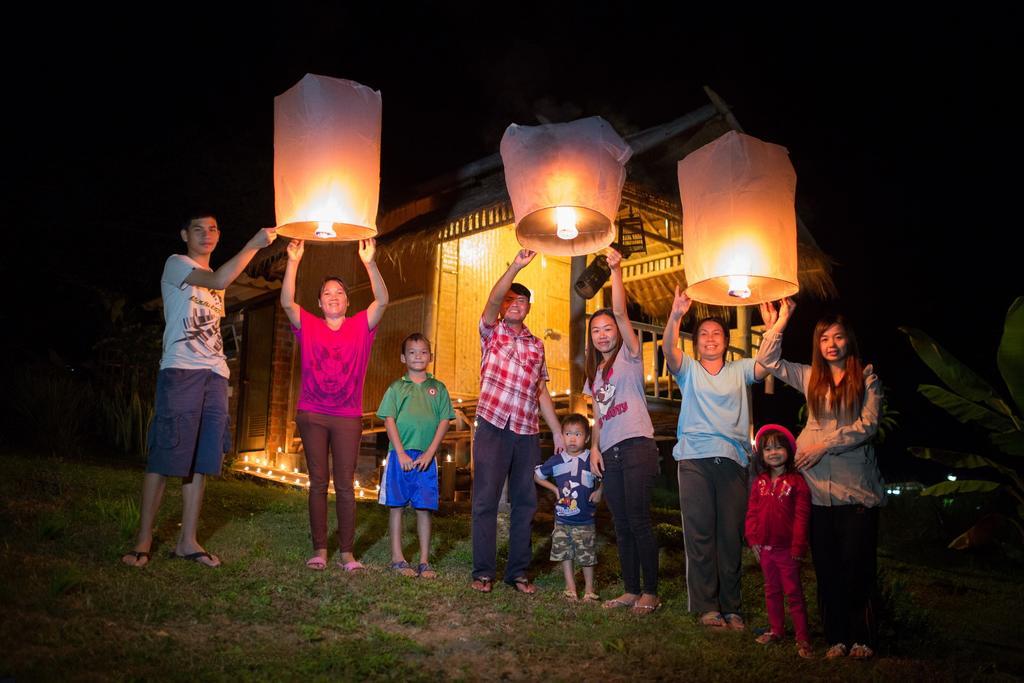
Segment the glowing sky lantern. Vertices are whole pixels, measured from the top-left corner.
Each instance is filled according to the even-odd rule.
[[[797,235],[795,205],[796,175],[785,148],[731,130],[714,141],[691,153],[678,163],[678,177],[683,216],[684,265],[688,284],[687,295],[694,300],[713,305],[752,305],[793,295],[798,291],[797,270]]]
[[[633,151],[606,121],[597,116],[566,123],[535,126],[509,125],[502,138],[500,149],[505,171],[505,178],[515,217],[517,238],[522,246],[545,254],[568,256],[593,253],[609,245],[615,237],[614,220],[618,212],[625,175],[625,165]]]
[[[307,74],[293,87],[275,99],[274,163],[275,198],[278,235],[315,241],[338,241],[375,237],[380,179],[381,94],[368,87],[352,81]]]

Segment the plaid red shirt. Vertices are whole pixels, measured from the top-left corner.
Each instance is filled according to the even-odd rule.
[[[535,337],[524,324],[518,333],[502,320],[488,326],[481,317],[479,325],[481,341],[481,361],[480,392],[476,408],[477,415],[496,427],[503,428],[507,425],[514,433],[527,435],[539,433],[538,418],[539,409],[538,394],[538,383],[548,380],[543,341]]]

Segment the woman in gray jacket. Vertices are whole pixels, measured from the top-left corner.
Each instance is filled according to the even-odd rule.
[[[771,374],[803,393],[807,400],[807,423],[797,440],[796,465],[806,479],[812,495],[810,541],[818,586],[818,603],[829,647],[826,657],[870,658],[876,646],[875,599],[877,572],[876,554],[879,506],[885,503],[884,489],[871,440],[877,429],[882,396],[881,386],[870,365],[862,364],[853,330],[842,316],[828,316],[817,323],[812,339],[812,362],[810,366],[781,360],[782,334],[796,305],[791,299],[784,299],[778,311],[770,303],[760,306],[767,329],[756,358]]]

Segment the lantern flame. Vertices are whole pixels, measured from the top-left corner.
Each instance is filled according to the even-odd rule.
[[[555,208],[556,218],[556,233],[559,238],[565,240],[570,240],[576,238],[579,234],[577,226],[576,212],[570,207],[560,207]]]
[[[337,235],[333,228],[333,223],[328,221],[326,222],[319,222],[318,226],[314,233],[317,238],[324,239],[329,239],[337,237]]]
[[[743,275],[732,275],[728,277],[728,292],[729,296],[744,299],[751,297],[751,290],[749,286],[749,276]]]

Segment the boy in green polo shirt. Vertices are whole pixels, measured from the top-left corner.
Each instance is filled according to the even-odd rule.
[[[449,421],[455,417],[448,392],[444,384],[425,371],[432,358],[429,341],[423,334],[415,333],[403,339],[401,360],[407,367],[406,375],[392,383],[383,396],[377,415],[384,420],[390,443],[379,494],[379,503],[390,507],[389,528],[392,556],[390,568],[404,576],[417,576],[428,579],[437,578],[428,561],[431,527],[431,511],[438,508],[438,474],[434,456],[449,426]],[[416,511],[420,551],[419,566],[414,570],[404,558],[401,536],[403,508],[410,504]]]

